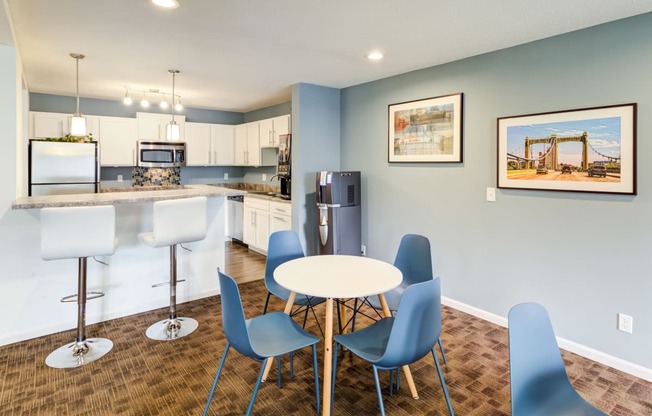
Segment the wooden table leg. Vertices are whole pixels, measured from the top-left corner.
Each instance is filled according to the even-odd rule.
[[[324,344],[324,368],[322,404],[323,402],[322,415],[325,416],[330,416],[331,404],[331,396],[332,364],[333,354],[332,356],[333,333],[333,298],[327,298],[326,301],[325,337]]]
[[[402,367],[411,393],[414,400],[419,398],[409,367],[406,365]],[[378,297],[381,304],[382,310],[385,317],[390,317],[392,316],[388,306],[385,298],[383,294],[379,294]]]
[[[290,294],[284,310],[284,313],[290,315],[291,313],[292,308],[294,305],[296,294],[295,292],[290,292]],[[271,368],[274,362],[274,359],[269,359],[271,360],[268,360],[263,374],[262,381],[266,381],[266,379]]]

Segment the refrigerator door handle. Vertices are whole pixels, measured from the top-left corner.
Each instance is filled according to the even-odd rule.
[[[328,238],[328,206],[324,205],[319,206],[320,217],[319,228],[320,239],[322,245],[326,245]]]

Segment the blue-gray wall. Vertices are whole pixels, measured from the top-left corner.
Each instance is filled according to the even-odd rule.
[[[316,172],[323,170],[340,170],[340,90],[331,88],[306,84],[297,84],[293,86],[292,99],[292,184],[292,229],[298,231],[305,244],[307,255],[317,254],[318,247],[317,232],[317,211],[315,203],[316,177]]]
[[[345,89],[341,93],[341,169],[363,171],[363,240],[371,257],[392,261],[403,233],[424,233],[431,240],[435,274],[442,277],[442,295],[504,317],[513,305],[527,301],[541,302],[549,311],[558,336],[652,369],[652,197],[651,186],[652,132],[652,14],[647,14],[508,49]],[[515,190],[498,190],[495,203],[485,202],[485,188],[496,186],[496,117],[627,103],[638,102],[638,196]],[[387,159],[387,128],[388,104],[459,92],[464,92],[464,164],[388,164]],[[634,335],[616,331],[616,315],[620,312],[634,317]]]
[[[144,109],[136,102],[129,106],[123,104],[121,100],[109,100],[86,98],[81,97],[80,100],[80,109],[83,114],[120,117],[136,117],[137,112],[165,113],[171,114],[170,108],[166,111],[162,110],[156,105],[151,105],[148,109]],[[63,96],[37,93],[30,93],[30,111],[54,112],[63,113],[74,113],[76,106],[76,97]],[[213,110],[190,108],[185,108],[176,114],[186,115],[186,121],[191,122],[197,122],[221,124],[241,124],[245,122],[243,113]]]
[[[291,101],[257,110],[252,111],[244,114],[244,122],[249,122],[261,120],[275,117],[288,114],[291,114],[292,103]]]

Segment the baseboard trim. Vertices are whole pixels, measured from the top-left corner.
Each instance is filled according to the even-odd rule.
[[[575,342],[557,336],[557,341],[560,348],[607,366],[648,381],[652,383],[652,369],[647,368],[639,365],[605,353]],[[476,317],[506,328],[508,327],[508,322],[507,318],[489,312],[447,297],[442,296],[442,304],[457,310],[467,313]]]
[[[27,331],[17,331],[0,337],[0,346],[3,346],[35,338],[73,329],[77,328],[77,323],[74,319],[77,314],[72,314],[71,319],[52,325],[45,326]],[[136,307],[119,310],[99,315],[87,315],[86,320],[86,326],[114,319],[121,318],[169,306],[169,299],[165,298],[155,301],[141,304]],[[219,289],[212,289],[196,293],[189,296],[181,296],[177,298],[177,304],[181,304],[200,299],[220,294]]]

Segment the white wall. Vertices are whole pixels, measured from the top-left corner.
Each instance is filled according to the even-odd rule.
[[[342,169],[363,171],[363,240],[370,256],[392,261],[402,234],[419,233],[428,236],[432,242],[435,273],[442,277],[442,295],[500,317],[506,317],[511,306],[524,301],[539,301],[549,310],[558,336],[647,369],[652,376],[652,293],[652,238],[651,193],[652,123],[652,46],[652,13],[448,64],[348,88],[342,91]],[[638,196],[514,190],[498,190],[496,203],[485,202],[485,188],[496,186],[496,117],[627,103],[638,102]],[[459,92],[464,92],[464,164],[388,164],[387,159],[387,121],[389,104]],[[634,316],[634,334],[616,331],[616,315],[620,312]]]

